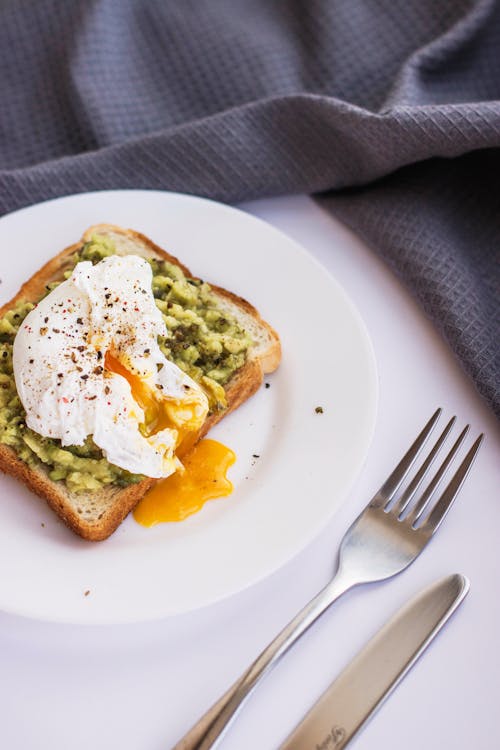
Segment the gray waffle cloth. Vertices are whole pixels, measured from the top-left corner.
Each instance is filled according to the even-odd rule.
[[[499,305],[500,179],[500,6],[492,0],[85,0],[2,0],[0,7],[0,214],[57,196],[96,189],[147,188],[187,192],[229,202],[280,194],[309,193],[368,242],[408,285],[442,333],[494,411],[500,416]]]

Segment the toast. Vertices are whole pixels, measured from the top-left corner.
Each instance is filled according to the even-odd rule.
[[[42,462],[34,467],[29,465],[10,447],[0,443],[0,471],[13,476],[23,482],[34,492],[46,500],[49,505],[75,533],[87,540],[100,541],[110,536],[148,490],[158,480],[147,478],[126,487],[115,485],[102,486],[98,491],[72,493],[63,481],[52,481]],[[281,349],[278,335],[251,304],[229,291],[210,284],[210,288],[216,296],[218,309],[231,315],[250,336],[253,342],[242,366],[233,373],[224,387],[227,405],[224,410],[215,410],[209,414],[198,434],[192,439],[192,444],[205,435],[211,427],[249,398],[261,385],[264,375],[276,369],[281,359]],[[47,285],[62,280],[65,271],[72,268],[72,257],[92,238],[99,236],[111,240],[120,255],[134,254],[142,257],[163,260],[178,266],[187,277],[195,278],[181,262],[140,233],[105,224],[100,224],[89,228],[78,243],[68,247],[50,260],[24,284],[14,298],[0,308],[0,318],[22,300],[37,303],[46,292]]]

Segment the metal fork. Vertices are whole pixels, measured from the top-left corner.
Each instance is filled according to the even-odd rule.
[[[265,649],[241,677],[175,746],[172,750],[208,750],[218,741],[246,699],[261,679],[316,620],[345,592],[357,585],[386,579],[400,573],[416,559],[438,529],[457,495],[471,467],[483,439],[482,434],[477,438],[439,498],[431,505],[431,499],[469,430],[469,425],[459,435],[425,490],[417,498],[417,492],[430,467],[447,438],[455,422],[455,417],[448,423],[420,468],[401,494],[397,494],[422,448],[440,416],[442,410],[438,408],[395,469],[345,534],[340,547],[338,568],[333,578],[293,619]]]

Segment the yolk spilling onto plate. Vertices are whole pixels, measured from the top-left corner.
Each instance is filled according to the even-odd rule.
[[[194,417],[195,404],[187,402],[180,403],[172,399],[161,398],[137,375],[131,372],[115,357],[108,351],[105,356],[105,369],[126,379],[130,386],[133,398],[143,411],[145,421],[139,427],[145,436],[150,436],[163,429],[169,428],[178,430],[177,448],[176,452],[182,456],[184,471],[180,470],[165,479],[158,481],[140,502],[134,511],[134,518],[141,524],[149,527],[161,522],[180,521],[200,510],[208,500],[228,495],[232,492],[233,486],[226,476],[226,472],[236,459],[234,452],[219,442],[209,439],[202,440],[189,450],[191,444],[196,438],[196,431],[190,431],[190,422]],[[177,411],[183,423],[180,428]]]
[[[184,472],[179,471],[154,485],[136,507],[133,514],[136,521],[145,526],[149,527],[161,522],[181,521],[201,509],[208,500],[228,495],[232,492],[233,486],[226,476],[226,472],[236,459],[234,452],[219,442],[209,439],[203,439],[183,458]]]

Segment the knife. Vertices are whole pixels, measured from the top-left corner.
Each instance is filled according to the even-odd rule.
[[[278,750],[342,750],[370,718],[398,685],[464,599],[469,589],[469,580],[458,573],[441,579],[414,597],[393,616],[357,655],[323,694]]]

